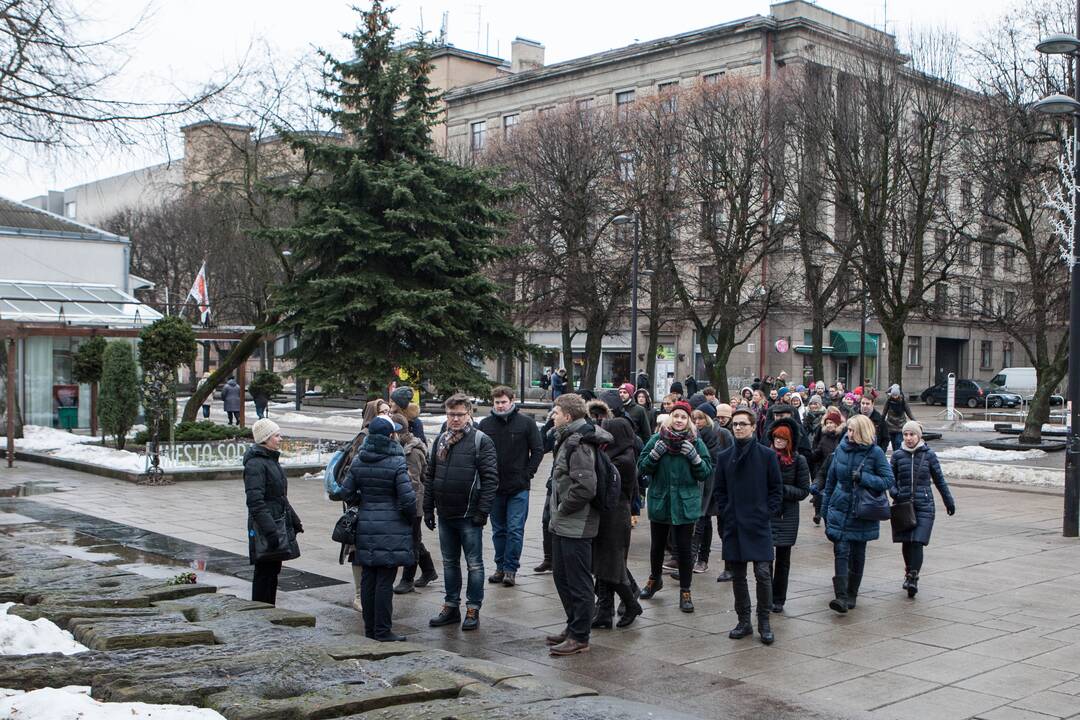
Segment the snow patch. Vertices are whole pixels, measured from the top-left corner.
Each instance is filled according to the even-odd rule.
[[[28,692],[0,689],[0,719],[31,718],[38,720],[225,720],[217,711],[190,706],[160,705],[141,703],[103,703],[90,698],[90,686],[69,686],[61,688],[45,688]]]
[[[102,563],[122,559],[113,553],[95,552],[91,549],[76,546],[66,545],[52,545],[51,548],[69,557],[76,559]]]
[[[1024,451],[1016,450],[994,450],[975,445],[949,448],[935,452],[940,459],[973,460],[991,462],[1005,462],[1036,459],[1044,457],[1048,454],[1044,450],[1034,449]]]
[[[975,461],[952,461],[944,460],[941,464],[947,481],[960,480],[970,480],[1037,487],[1064,487],[1064,471],[1032,467],[1022,467],[983,463]]]
[[[24,437],[15,439],[16,448],[20,450],[33,451],[51,450],[96,441],[94,437],[80,435],[42,426],[30,425],[24,425]]]
[[[49,620],[43,618],[32,621],[8,614],[8,610],[15,603],[1,603],[0,608],[0,655],[26,655],[46,653],[59,653],[70,655],[87,651],[88,648],[77,642],[71,633],[60,628]],[[10,717],[1,713],[4,705],[0,704],[0,718]],[[20,717],[39,717],[34,714],[25,714]]]
[[[362,428],[363,424],[362,418],[339,415],[316,416],[297,412],[288,412],[277,416],[273,419],[279,424],[292,425],[319,425],[349,428],[358,430]]]

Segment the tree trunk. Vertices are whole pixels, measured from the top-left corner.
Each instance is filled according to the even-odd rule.
[[[597,378],[599,374],[600,366],[602,345],[605,329],[604,323],[593,323],[593,327],[587,327],[585,355],[585,364],[580,389],[591,389],[595,392],[600,389],[597,385]],[[603,382],[602,376],[599,383]]]
[[[811,361],[814,381],[826,381],[824,369],[824,355],[823,351],[824,323],[819,314],[815,312],[812,321],[812,342]]]
[[[1049,401],[1055,389],[1064,377],[1066,369],[1065,362],[1036,366],[1037,380],[1036,391],[1029,406],[1023,430],[1020,436],[1020,443],[1041,443],[1042,435],[1042,426],[1049,420],[1050,412],[1050,406]]]
[[[709,374],[711,384],[717,390],[718,396],[729,402],[732,394],[729,385],[727,366],[732,348],[729,343],[718,343],[716,350],[712,355],[712,367],[705,368]],[[708,356],[707,346],[702,346],[703,356]]]
[[[564,306],[561,317],[561,331],[562,351],[564,367],[567,371],[567,379],[568,387],[571,391],[575,389],[574,380],[574,374],[572,341],[573,337],[570,322],[570,312],[568,307]]]
[[[903,354],[903,345],[906,335],[903,321],[895,323],[882,323],[889,346],[888,369],[888,383],[881,383],[880,354],[880,346],[878,355],[876,387],[885,388],[892,384],[898,384],[902,386]]]
[[[194,422],[203,402],[223,379],[227,379],[238,367],[248,359],[263,337],[264,333],[261,329],[257,329],[244,336],[224,359],[221,364],[210,376],[207,382],[202,383],[190,397],[185,406],[182,418],[183,422]]]

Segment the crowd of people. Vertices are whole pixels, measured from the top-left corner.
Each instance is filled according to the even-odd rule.
[[[893,542],[901,545],[905,568],[902,590],[914,598],[935,515],[934,485],[950,516],[957,510],[934,451],[928,447],[899,386],[891,386],[879,410],[875,391],[789,383],[783,373],[742,389],[729,404],[710,386],[687,394],[677,381],[656,408],[647,389],[629,383],[599,393],[557,391],[544,427],[523,412],[510,387],[493,388],[491,413],[477,423],[471,398],[459,393],[446,399],[444,429],[428,444],[411,388],[402,388],[364,407],[364,428],[326,471],[345,512],[334,531],[354,572],[354,607],[362,612],[366,636],[381,641],[403,640],[392,627],[393,596],[427,586],[439,578],[421,528],[436,532],[442,557],[443,605],[428,624],[477,630],[487,584],[511,589],[517,584],[533,480],[546,453],[552,454],[542,521],[543,560],[532,572],[551,573],[566,615],[565,630],[546,638],[554,657],[587,651],[592,631],[630,626],[663,591],[666,576],[678,582],[678,608],[693,613],[693,575],[707,573],[714,541],[719,540],[723,567],[716,581],[730,582],[737,623],[728,636],[734,640],[754,635],[754,608],[760,642],[773,644],[770,615],[784,612],[794,548],[800,535],[801,502],[811,498],[814,526],[821,525],[834,550],[832,611],[845,614],[856,607],[869,542],[878,539],[882,520],[890,521]],[[272,603],[281,562],[298,555],[295,536],[303,529],[287,498],[287,484],[276,458],[281,432],[271,420],[262,418],[253,429],[255,442],[245,457],[250,553],[255,569],[252,599]],[[649,575],[640,586],[627,565],[632,533],[644,508],[649,520]],[[484,527],[491,521],[495,571],[485,579]],[[465,615],[461,616],[462,555],[465,561]],[[751,598],[748,575],[752,570],[756,596]]]

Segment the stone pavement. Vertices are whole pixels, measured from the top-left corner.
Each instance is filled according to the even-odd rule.
[[[463,635],[458,628],[429,629],[426,622],[441,604],[441,583],[395,601],[395,629],[413,641],[520,668],[535,675],[594,688],[599,692],[707,717],[733,717],[1016,718],[1080,717],[1080,571],[1080,541],[1060,538],[1061,494],[955,487],[959,513],[951,519],[940,511],[916,599],[910,601],[900,588],[903,566],[898,547],[884,538],[870,545],[859,607],[844,617],[827,610],[832,570],[831,547],[811,521],[806,503],[785,614],[772,620],[777,642],[767,649],[754,639],[731,641],[725,635],[734,622],[729,585],[715,583],[718,564],[694,579],[695,614],[679,613],[673,581],[648,604],[644,615],[630,629],[594,632],[590,654],[568,658],[549,658],[542,635],[562,628],[564,618],[550,575],[535,576],[530,570],[541,558],[539,532],[544,483],[535,482],[519,583],[516,588],[487,587],[480,632]],[[239,554],[246,553],[243,491],[239,480],[147,487],[22,462],[15,470],[0,469],[0,490],[30,481],[55,480],[71,490],[19,499],[95,516]],[[337,565],[337,548],[328,537],[340,507],[325,500],[319,480],[292,481],[289,494],[308,531],[300,538],[304,555],[292,567],[348,581],[350,569]],[[278,605],[315,614],[324,626],[359,635],[359,615],[348,606],[352,588],[338,585],[281,593]],[[648,530],[645,518],[634,534],[630,567],[641,580],[647,576]],[[437,555],[437,540],[425,530],[426,545]],[[492,569],[490,540],[486,549],[488,574]],[[238,581],[233,590],[242,594],[247,588]]]

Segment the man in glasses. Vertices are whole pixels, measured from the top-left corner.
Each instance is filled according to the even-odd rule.
[[[484,591],[483,533],[499,482],[497,453],[492,439],[472,425],[472,405],[468,397],[459,393],[448,398],[445,403],[447,417],[446,428],[433,443],[425,473],[424,522],[430,530],[435,530],[437,513],[439,539],[444,568],[445,601],[440,613],[428,622],[432,628],[461,622],[460,609],[461,574],[460,557],[464,552],[467,568],[466,615],[461,630],[477,630]]]

